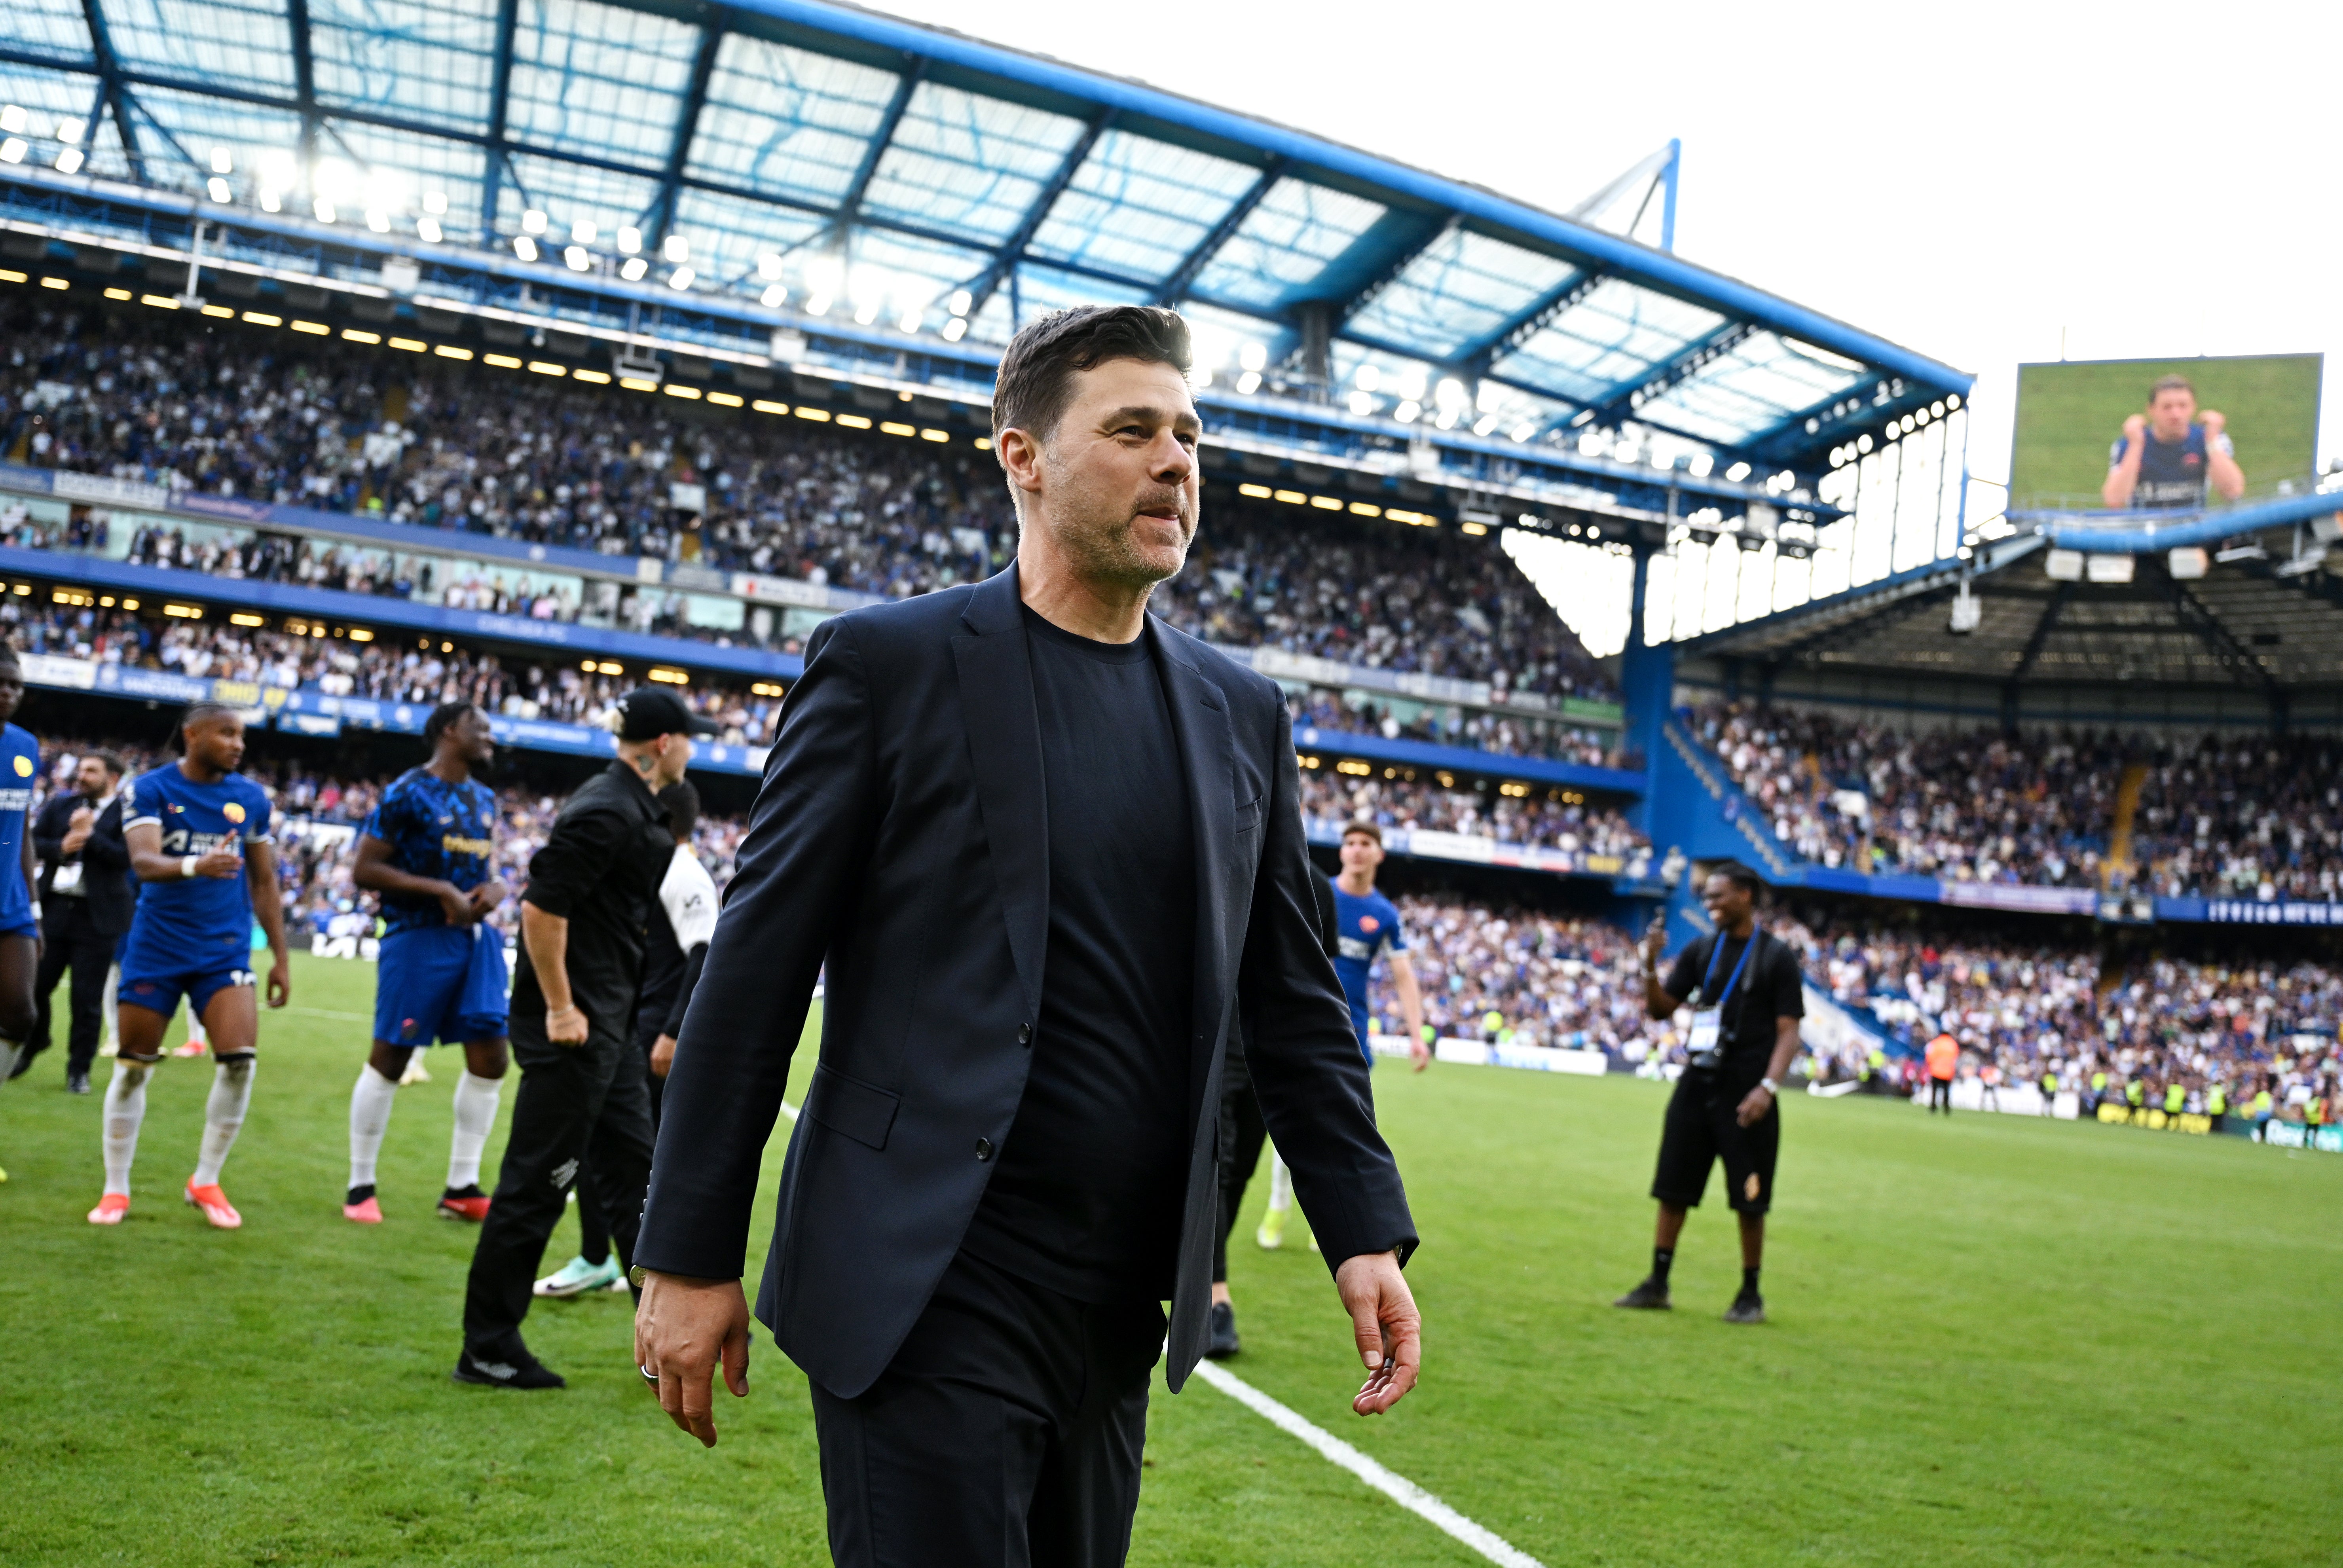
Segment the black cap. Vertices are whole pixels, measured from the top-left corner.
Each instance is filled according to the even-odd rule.
[[[708,737],[719,733],[716,723],[693,714],[675,691],[659,686],[639,687],[618,700],[617,707],[619,717],[618,739],[628,741],[642,741],[674,733]]]

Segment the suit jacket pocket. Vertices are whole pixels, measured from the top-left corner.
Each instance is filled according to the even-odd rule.
[[[803,1106],[803,1113],[825,1127],[880,1151],[885,1148],[900,1101],[899,1095],[837,1071],[824,1064],[818,1064]]]
[[[1264,814],[1264,799],[1257,796],[1251,801],[1238,806],[1234,813],[1236,832],[1241,833],[1259,829],[1262,824]]]

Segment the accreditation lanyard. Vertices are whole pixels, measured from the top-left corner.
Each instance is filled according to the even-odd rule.
[[[1687,1047],[1694,1058],[1715,1053],[1718,1048],[1722,1012],[1757,944],[1760,933],[1754,930],[1715,1005],[1704,1006],[1692,1014]],[[1725,936],[1720,931],[1701,988],[1703,999],[1706,1002]]]

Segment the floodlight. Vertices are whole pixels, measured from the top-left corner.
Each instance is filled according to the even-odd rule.
[[[281,211],[282,206],[281,195],[276,189],[265,187],[259,192],[259,199],[262,209],[272,214]]]
[[[1686,466],[1687,471],[1696,477],[1704,477],[1711,474],[1715,466],[1715,459],[1711,454],[1701,452],[1692,455]]]
[[[426,216],[418,219],[417,226],[418,236],[427,243],[439,243],[443,237],[441,226],[433,217]]]
[[[1963,401],[1960,396],[1956,394],[1950,394],[1946,400],[1948,410],[1956,411],[1963,407]]]
[[[55,135],[58,141],[70,145],[81,143],[86,129],[86,121],[77,117],[63,119],[58,124]]]
[[[1874,448],[1874,440],[1868,433],[1858,436],[1855,444],[1855,450],[1858,455],[1869,454]]]
[[[1355,416],[1363,417],[1373,414],[1377,407],[1377,400],[1366,390],[1357,390],[1350,394],[1347,402],[1351,412]]]
[[[880,307],[880,302],[874,298],[859,305],[854,315],[854,319],[858,325],[869,326],[876,320]]]
[[[1212,385],[1212,374],[1210,367],[1201,363],[1192,363],[1187,374],[1187,378],[1193,388],[1200,390],[1207,388]],[[946,337],[957,337],[950,331],[950,323],[946,329]],[[960,318],[953,318],[953,324],[957,324]]]
[[[2089,582],[2107,584],[2128,584],[2134,579],[2135,558],[2128,555],[2093,554],[2087,558],[2085,575]]]
[[[1428,387],[1428,376],[1423,367],[1409,367],[1402,373],[1394,389],[1400,397],[1407,400],[1421,403],[1425,397]]]
[[[20,106],[14,104],[0,105],[0,132],[14,134],[23,131],[25,127],[27,118],[25,109]]]
[[[313,211],[318,222],[331,224],[336,221],[337,211],[333,204],[324,196],[317,196],[313,205]]]
[[[215,146],[211,151],[210,157],[211,167],[214,174],[225,176],[233,172],[233,161],[230,149],[223,146]]]
[[[1847,449],[1844,447],[1834,447],[1829,453],[1829,464],[1833,469],[1843,467],[1848,459]]]
[[[1731,482],[1741,482],[1747,478],[1751,471],[1751,465],[1745,461],[1736,461],[1726,472],[1725,478]]]
[[[631,226],[622,226],[616,232],[615,242],[620,253],[630,256],[637,255],[641,249],[641,236],[639,230]]]
[[[1965,578],[1959,585],[1950,609],[1948,630],[1954,635],[1967,635],[1976,631],[1981,623],[1982,614],[1981,605],[1972,592],[1969,584]]]
[[[379,207],[368,209],[366,214],[366,222],[370,231],[377,233],[388,233],[390,225],[387,214]]]
[[[1515,427],[1510,433],[1512,439],[1517,442],[1527,442],[1536,434],[1537,427],[1535,420],[1528,420]]]
[[[922,313],[918,308],[910,308],[905,311],[897,323],[899,329],[906,333],[915,333],[920,330],[922,321]]]
[[[1474,424],[1473,427],[1475,435],[1485,437],[1493,432],[1500,421],[1500,416],[1493,413],[1484,416]]]
[[[809,298],[806,307],[807,313],[815,316],[826,316],[832,303],[832,297],[829,293],[817,291]]]
[[[1354,385],[1361,393],[1373,393],[1379,389],[1381,377],[1379,368],[1372,363],[1363,363],[1356,368],[1353,378]]]
[[[1420,402],[1412,399],[1400,403],[1394,411],[1393,418],[1402,423],[1413,423],[1421,416],[1422,410]]]
[[[2175,548],[2167,552],[2167,570],[2176,580],[2190,580],[2203,578],[2207,574],[2210,565],[2208,553],[2203,548]]]
[[[1582,456],[1592,457],[1599,455],[1604,444],[1604,438],[1599,431],[1586,430],[1579,436],[1577,445]]]
[[[1495,411],[1503,401],[1503,388],[1493,381],[1483,380],[1479,383],[1474,399],[1476,407],[1483,413],[1490,413]]]
[[[528,234],[533,236],[545,234],[548,226],[547,215],[540,210],[528,209],[522,216],[522,228]]]
[[[1249,341],[1241,345],[1239,351],[1240,367],[1245,371],[1256,375],[1265,368],[1267,358],[1267,347],[1258,342]]]
[[[670,264],[681,264],[689,261],[690,249],[688,237],[678,234],[669,234],[662,242],[661,252],[663,258]]]
[[[11,136],[0,144],[0,161],[16,165],[23,160],[28,150],[28,144],[22,138]]]
[[[448,211],[448,198],[444,191],[432,190],[423,193],[423,206],[426,213],[436,216],[443,216]]]
[[[648,262],[640,256],[633,256],[624,262],[620,269],[620,276],[624,281],[634,282],[641,280],[648,273]]]
[[[1941,418],[1946,414],[1947,410],[1946,405],[1942,399],[1931,405],[1930,412],[1934,417]]]
[[[789,292],[785,285],[777,282],[771,284],[763,290],[759,297],[760,304],[769,308],[777,308],[786,302]]]
[[[1441,409],[1435,420],[1436,428],[1447,430],[1453,428],[1459,421],[1461,416],[1458,409],[1453,407]]]
[[[572,245],[564,250],[564,260],[571,270],[583,273],[589,270],[591,266],[590,253],[582,245]]]
[[[784,269],[783,258],[777,253],[767,252],[759,255],[757,261],[758,276],[769,281],[778,279],[782,276]]]
[[[66,146],[54,164],[58,172],[68,175],[75,173],[84,162],[84,155],[77,146]]]
[[[1262,373],[1257,369],[1246,368],[1238,380],[1236,389],[1242,395],[1249,396],[1256,392],[1262,383]]]
[[[954,317],[946,323],[942,329],[942,335],[946,341],[957,342],[964,336],[968,327],[967,318],[963,317]]]
[[[525,234],[514,237],[513,246],[517,255],[523,262],[533,262],[538,259],[538,252],[535,241],[528,236]]]
[[[2080,581],[2084,574],[2085,564],[2082,552],[2071,549],[2053,548],[2045,557],[2045,572],[2049,578],[2056,581],[2071,582]]]
[[[670,287],[679,290],[687,290],[691,287],[696,276],[692,268],[686,266],[677,266],[670,275],[669,281]]]

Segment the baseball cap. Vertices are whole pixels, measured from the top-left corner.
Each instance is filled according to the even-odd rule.
[[[638,688],[618,699],[618,737],[628,741],[649,740],[664,734],[679,733],[693,736],[711,736],[719,732],[716,723],[693,714],[677,694],[665,688],[649,685]]]

